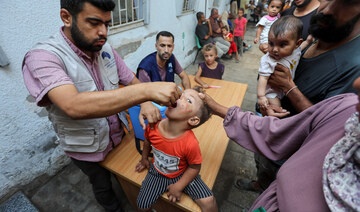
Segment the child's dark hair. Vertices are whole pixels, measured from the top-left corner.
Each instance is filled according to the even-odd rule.
[[[221,29],[227,29],[225,30],[229,31],[228,27],[225,25],[226,26],[222,26]]]
[[[237,10],[241,10],[244,14],[245,12],[244,8],[240,8]]]
[[[293,16],[283,16],[277,20],[271,25],[269,33],[274,33],[272,34],[276,37],[283,36],[288,32],[290,32],[295,36],[296,40],[300,39],[302,36],[303,24],[301,20],[300,19]]]
[[[211,43],[208,44],[207,43],[204,47],[203,45],[202,52],[204,55],[204,51],[205,52],[213,50],[215,51],[215,54],[217,54],[217,49],[215,45]]]
[[[280,13],[285,5],[285,0],[280,0],[281,2],[281,6]],[[275,0],[268,0],[267,4],[270,5],[271,2]]]
[[[211,108],[207,105],[205,101],[202,101],[203,103],[201,107],[200,108],[199,113],[199,117],[200,121],[198,125],[195,126],[191,129],[198,127],[204,123],[211,117],[212,113],[212,112]],[[195,87],[191,88],[199,93],[203,93],[204,95],[204,89],[202,87],[198,86]]]

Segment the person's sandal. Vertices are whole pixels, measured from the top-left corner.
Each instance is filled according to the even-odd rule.
[[[244,178],[237,178],[236,180],[235,178],[234,186],[240,190],[245,190],[252,191],[256,192],[261,193],[264,191],[261,187],[257,182],[257,181]]]

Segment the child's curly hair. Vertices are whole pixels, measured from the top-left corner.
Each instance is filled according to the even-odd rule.
[[[216,55],[217,55],[217,49],[215,45],[215,44],[210,43],[205,45],[204,45],[202,49],[202,53],[205,54],[203,53],[209,51],[214,50]]]
[[[199,113],[199,117],[200,121],[198,125],[194,127],[192,128],[194,128],[198,127],[204,123],[212,116],[212,112],[211,108],[207,105],[205,101],[202,101],[203,103],[201,107],[200,108]],[[199,86],[198,86],[191,88],[199,93],[205,94],[205,92],[203,88]]]

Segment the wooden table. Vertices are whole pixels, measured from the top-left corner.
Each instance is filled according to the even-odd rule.
[[[135,166],[142,157],[136,150],[133,131],[124,137],[120,145],[110,152],[102,164],[106,168],[115,174],[118,180],[132,205],[136,208],[136,200],[141,184],[147,173],[147,170],[140,173],[135,172]],[[212,189],[222,162],[229,140],[223,127],[223,119],[213,115],[208,121],[201,126],[193,130],[196,136],[199,141],[203,160],[200,175],[204,182]],[[221,88],[210,88],[205,91],[218,102],[228,107],[236,105],[241,106],[248,84],[244,84],[208,78],[202,78],[204,82],[210,85],[221,86]],[[176,203],[169,202],[165,192],[153,207],[157,212],[166,211],[200,211],[200,209],[194,201],[188,196],[183,194],[180,202]],[[197,84],[194,81],[194,76],[189,76],[193,86]]]

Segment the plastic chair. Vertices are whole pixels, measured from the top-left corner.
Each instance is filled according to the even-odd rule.
[[[201,43],[200,45],[199,38],[196,36],[195,35],[198,50],[197,51],[196,56],[193,62],[193,66],[194,65],[198,55],[202,48]]]
[[[144,135],[144,131],[141,126],[139,120],[139,115],[141,107],[138,105],[135,106],[128,109],[128,110],[133,128],[135,136],[135,144],[137,149],[140,154],[142,154],[142,151],[140,147],[140,141],[144,141],[145,139]],[[158,107],[161,113],[162,118],[166,118],[165,113],[165,111],[167,107],[163,106],[161,106],[153,102],[152,103],[157,107]],[[148,124],[147,120],[145,120],[146,125]],[[151,152],[149,156],[152,157],[152,156]]]

